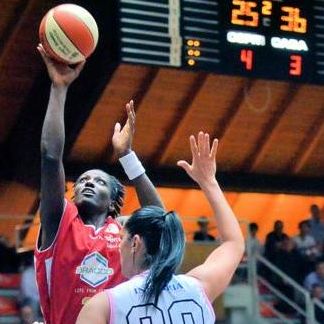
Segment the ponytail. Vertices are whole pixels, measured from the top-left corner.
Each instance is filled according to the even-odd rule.
[[[185,243],[184,238],[184,232],[180,220],[175,212],[171,212],[165,213],[164,209],[154,206],[149,206],[135,211],[133,215],[124,226],[131,236],[138,234],[143,238],[147,251],[144,262],[143,267],[150,268],[143,291],[143,296],[146,303],[153,299],[156,306],[161,292],[165,288],[182,261]]]

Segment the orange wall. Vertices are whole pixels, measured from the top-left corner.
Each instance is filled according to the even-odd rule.
[[[285,232],[290,235],[296,235],[298,222],[303,219],[308,218],[310,205],[316,203],[323,209],[324,203],[324,196],[306,196],[279,194],[245,193],[227,192],[225,194],[229,202],[238,218],[247,222],[256,222],[259,226],[259,231],[258,235],[261,240],[264,240],[266,234],[272,230],[273,222],[278,219],[283,220],[285,225]],[[192,189],[181,189],[157,188],[167,209],[177,211],[181,217],[187,234],[187,239],[190,240],[193,233],[197,228],[196,222],[198,217],[203,215],[208,217],[210,221],[211,234],[217,235],[217,231],[212,212],[204,196],[200,190]],[[135,193],[135,189],[131,187],[127,187],[125,197],[124,207],[122,210],[122,215],[129,215],[133,211],[140,207]],[[35,225],[27,238],[26,242],[31,247],[34,243],[38,225]],[[69,182],[68,187],[67,197],[72,197],[72,184]],[[33,224],[39,224],[38,216]],[[243,226],[245,231],[246,226]]]
[[[278,194],[246,193],[226,192],[225,194],[237,217],[248,222],[256,222],[259,226],[259,230],[258,237],[263,240],[266,234],[271,231],[275,220],[280,219],[284,221],[285,226],[285,230],[288,235],[296,235],[298,222],[303,219],[308,218],[310,205],[316,203],[323,209],[324,203],[324,196],[307,196]],[[200,190],[192,189],[181,189],[157,188],[167,209],[177,211],[180,215],[184,222],[185,229],[189,234],[189,240],[191,235],[196,229],[196,220],[199,216],[206,215],[210,220],[211,228],[215,227],[212,211],[209,206],[204,196]],[[127,189],[124,207],[122,211],[125,214],[129,214],[135,209],[139,207],[134,188],[127,187]],[[212,233],[216,234],[216,230],[212,229]]]

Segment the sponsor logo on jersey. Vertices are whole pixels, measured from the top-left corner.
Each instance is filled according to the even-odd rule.
[[[106,233],[117,234],[120,232],[119,228],[116,224],[112,223],[110,223],[105,230]]]
[[[110,234],[106,235],[105,234],[105,238],[107,242],[107,247],[110,248],[118,248],[121,241],[121,240],[120,236],[117,236],[117,237]]]
[[[80,274],[80,279],[85,282],[92,287],[96,287],[109,280],[109,276],[113,274],[114,270],[111,268],[109,268],[109,263],[107,259],[97,252],[93,252],[85,257],[82,262],[81,265],[76,268],[76,274]]]

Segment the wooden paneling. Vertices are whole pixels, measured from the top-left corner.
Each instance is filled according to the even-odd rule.
[[[29,0],[27,5],[19,16],[15,17],[16,21],[15,25],[6,42],[5,47],[2,51],[0,57],[0,112],[1,116],[0,121],[0,144],[4,142],[8,134],[14,125],[17,117],[31,89],[34,79],[38,74],[41,68],[41,60],[37,52],[36,47],[39,41],[37,32],[40,21],[52,1],[48,1]],[[1,18],[3,13],[1,11]]]
[[[70,154],[69,159],[80,161],[94,162],[104,159],[110,160],[111,156],[107,156],[107,149],[111,155],[111,151],[110,147],[115,123],[118,122],[124,123],[127,117],[125,105],[130,99],[135,99],[135,109],[138,109],[138,104],[136,98],[141,90],[143,85],[147,82],[147,78],[152,75],[152,68],[144,66],[126,65],[123,64],[118,67],[99,100],[79,135]],[[136,137],[138,132],[136,129]]]
[[[1,1],[0,6],[1,19],[0,20],[0,40],[2,40],[0,43],[0,54],[3,49],[5,45],[6,41],[12,30],[15,26],[16,21],[17,23],[17,17],[22,13],[19,11],[23,10],[24,6],[27,2],[23,0],[7,0],[5,1]]]
[[[266,144],[266,149],[263,153],[262,158],[258,158],[258,163],[254,163],[253,167],[251,171],[256,172],[275,174],[286,173],[286,171],[291,169],[292,158],[300,151],[300,147],[301,145],[305,146],[304,139],[311,130],[312,126],[320,115],[323,108],[322,104],[324,99],[324,94],[321,87],[311,86],[302,86],[288,106],[273,130]]]
[[[2,182],[0,185],[0,234],[4,235],[12,240],[14,237],[15,225],[22,224],[25,220],[27,215],[30,214],[31,210],[35,203],[38,197],[38,192],[26,186],[16,182]]]
[[[182,111],[182,106],[191,90],[194,86],[199,78],[199,74],[171,69],[167,69],[161,68],[155,78],[137,110],[136,133],[134,141],[134,147],[139,155],[144,159],[148,160],[162,150],[166,144],[165,139],[171,139],[175,130],[172,126],[178,119],[179,115],[179,111]]]
[[[300,176],[304,176],[323,177],[324,175],[324,124],[323,119],[320,115],[318,120],[322,121],[321,125],[317,127],[314,131],[314,137],[312,137],[308,143],[302,146],[301,150],[305,150],[305,153],[301,156],[300,163],[296,165],[298,166],[297,172]],[[321,114],[323,115],[323,107]]]
[[[190,159],[189,136],[192,134],[196,135],[201,130],[209,133],[213,136],[217,136],[221,135],[221,130],[224,124],[224,120],[228,115],[228,111],[233,104],[233,97],[240,92],[246,81],[245,79],[225,76],[218,76],[210,74],[207,78],[197,94],[193,99],[190,108],[180,122],[176,130],[172,135],[169,145],[165,148],[163,148],[164,152],[159,163],[161,165],[169,165],[174,166],[177,160],[182,159]]]

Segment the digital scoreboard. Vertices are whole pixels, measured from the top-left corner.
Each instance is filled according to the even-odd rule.
[[[299,81],[307,83],[324,84],[324,0],[156,0],[152,1],[130,0],[121,0],[119,9],[120,37],[120,57],[123,62],[137,63],[185,68],[191,70],[204,70],[219,73],[282,80]]]

